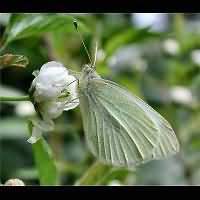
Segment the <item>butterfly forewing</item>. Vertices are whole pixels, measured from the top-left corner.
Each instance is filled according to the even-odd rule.
[[[159,143],[155,150],[154,155],[155,158],[162,158],[170,154],[173,154],[178,152],[180,147],[179,148],[179,144],[175,134],[171,126],[167,120],[162,117],[162,116],[146,103],[141,99],[131,94],[123,88],[117,84],[113,82],[106,80],[103,81],[108,84],[108,87],[115,88],[117,89],[115,90],[120,90],[120,93],[128,96],[132,96],[133,99],[134,97],[134,102],[146,112],[146,114],[150,116],[150,117],[157,125],[160,135]]]
[[[93,154],[100,160],[103,162],[118,166],[126,166],[128,167],[143,163],[152,159],[157,159],[177,151],[178,145],[175,135],[171,127],[166,120],[163,119],[160,115],[144,102],[116,84],[110,81],[98,78],[95,78],[90,80],[88,87],[80,96],[80,104],[83,117],[84,130],[86,135],[86,139],[89,147]]]

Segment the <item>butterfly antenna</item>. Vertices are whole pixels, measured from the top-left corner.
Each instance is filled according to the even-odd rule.
[[[83,38],[78,29],[78,25],[77,21],[74,21],[73,23],[76,30],[80,38],[86,52],[90,62],[91,64],[92,62],[90,55],[86,46],[84,42]]]
[[[95,69],[95,66],[97,58],[97,53],[98,47],[98,43],[96,41],[95,47],[95,51],[93,65],[92,65]]]

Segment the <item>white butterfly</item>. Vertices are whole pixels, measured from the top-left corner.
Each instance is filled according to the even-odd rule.
[[[86,135],[86,139],[90,150],[98,159],[104,163],[110,164],[116,166],[128,167],[129,168],[146,162],[155,159],[162,159],[179,151],[179,144],[175,134],[171,126],[162,116],[146,103],[119,85],[111,81],[103,79],[99,76],[95,70],[95,60],[94,64],[86,65],[83,69],[79,78],[80,107],[83,120],[84,131]]]

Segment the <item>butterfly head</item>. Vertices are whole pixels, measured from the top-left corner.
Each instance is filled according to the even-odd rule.
[[[83,86],[87,87],[87,86],[91,79],[95,78],[99,78],[100,77],[95,70],[95,68],[91,65],[85,65],[82,70],[81,75],[79,81],[80,85]]]
[[[96,77],[97,75],[97,74],[94,67],[91,65],[86,64],[83,68],[82,71],[82,78],[84,79],[93,78],[91,77]]]
[[[88,75],[94,71],[94,68],[91,66],[87,64],[85,65],[84,66],[82,72],[83,74]]]

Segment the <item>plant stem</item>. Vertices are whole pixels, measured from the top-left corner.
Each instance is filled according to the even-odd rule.
[[[86,171],[86,172],[75,184],[76,186],[83,185],[94,185],[98,183],[99,181],[99,179],[101,179],[110,171],[111,167],[102,163],[101,163],[97,161]]]
[[[0,96],[0,101],[30,101],[30,99],[29,95],[25,96],[15,96],[11,97],[10,95],[10,97],[6,96]]]

